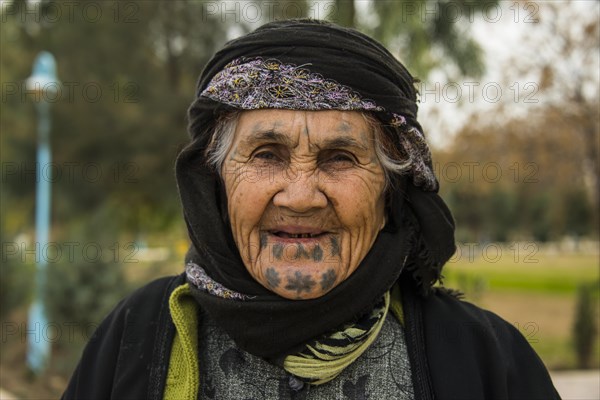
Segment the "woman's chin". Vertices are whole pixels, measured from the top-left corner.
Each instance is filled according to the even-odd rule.
[[[260,276],[253,276],[266,288],[284,298],[296,300],[305,300],[314,299],[323,296],[336,286],[340,282],[339,271],[341,266],[340,261],[327,263],[319,262],[305,261],[271,262],[265,265],[259,265],[257,269],[261,271]]]
[[[318,298],[326,294],[326,292],[320,291],[316,291],[308,293],[297,294],[295,291],[283,290],[274,290],[268,287],[268,289],[273,291],[276,294],[284,298],[291,300],[309,300]]]

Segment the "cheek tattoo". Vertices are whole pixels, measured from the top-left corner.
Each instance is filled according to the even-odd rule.
[[[267,233],[263,232],[261,232],[259,236],[260,238],[260,247],[261,249],[265,249],[267,245],[268,238]]]
[[[330,244],[331,242],[331,255],[332,257],[336,257],[340,255],[339,239],[338,238],[334,236],[335,237],[331,237]]]

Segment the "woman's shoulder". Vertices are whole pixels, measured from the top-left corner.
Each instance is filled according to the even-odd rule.
[[[116,341],[114,346],[120,345],[124,338],[133,337],[132,341],[142,340],[147,342],[150,337],[150,328],[154,329],[158,326],[163,326],[171,321],[168,315],[168,299],[174,289],[185,282],[184,275],[168,276],[156,279],[136,289],[120,301],[104,319],[98,327],[89,344]]]
[[[486,377],[481,382],[470,378],[473,388],[482,393],[494,394],[498,398],[512,398],[553,399],[558,397],[545,366],[528,341],[514,325],[493,312],[463,300],[445,290],[435,290],[433,294],[420,300],[423,322],[423,331],[434,382],[434,386],[445,387],[452,391],[464,383],[465,376],[476,377]]]
[[[430,329],[445,336],[450,336],[452,340],[466,339],[485,342],[495,345],[510,346],[528,345],[527,341],[513,324],[492,311],[486,309],[465,300],[454,291],[443,288],[435,290],[430,296],[421,300],[424,318]]]
[[[437,288],[430,296],[422,300],[423,309],[426,314],[443,324],[449,324],[457,326],[462,326],[466,328],[475,328],[477,327],[486,328],[489,334],[495,335],[508,334],[520,334],[513,324],[507,321],[492,311],[486,309],[465,300],[460,292],[445,288]]]
[[[157,279],[137,289],[118,303],[100,324],[87,344],[62,399],[72,399],[87,398],[92,399],[117,398],[160,398],[161,389],[165,372],[163,365],[168,356],[173,330],[168,309],[168,299],[174,289],[185,282],[183,275],[170,276]]]

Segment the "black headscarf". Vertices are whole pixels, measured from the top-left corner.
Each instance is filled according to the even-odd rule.
[[[186,223],[192,244],[186,261],[200,265],[213,280],[229,289],[253,297],[245,301],[225,299],[194,288],[194,294],[199,303],[244,350],[263,357],[275,359],[290,353],[306,342],[358,317],[368,311],[396,281],[401,273],[411,273],[424,296],[439,278],[442,266],[454,252],[454,225],[450,212],[437,193],[437,183],[431,171],[431,158],[423,150],[422,129],[417,120],[416,92],[413,77],[382,45],[357,31],[318,21],[306,20],[289,20],[270,23],[245,36],[230,42],[209,61],[199,80],[196,98],[189,110],[189,131],[193,142],[179,155],[176,165],[176,175]],[[374,103],[377,107],[368,110],[380,120],[388,138],[400,153],[414,158],[413,168],[403,177],[396,176],[388,194],[387,211],[387,224],[358,268],[350,277],[322,297],[310,300],[289,300],[272,293],[253,279],[244,266],[232,236],[226,213],[226,199],[220,177],[206,162],[205,151],[211,139],[217,118],[225,112],[244,107],[224,97],[222,89],[229,84],[214,85],[224,70],[254,60],[272,61],[281,66],[300,66],[304,72],[323,78],[326,85],[337,84],[366,100],[356,109],[365,111],[365,104]],[[274,108],[260,103],[252,108]],[[303,109],[324,109],[310,105]],[[213,96],[207,90],[212,86]]]

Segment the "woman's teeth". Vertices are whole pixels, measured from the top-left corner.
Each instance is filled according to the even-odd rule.
[[[318,236],[318,234],[303,233],[295,234],[288,233],[284,232],[276,232],[275,235],[280,237],[289,238],[312,238]]]

